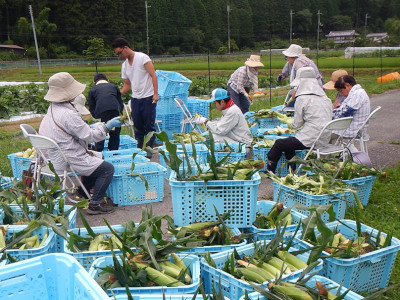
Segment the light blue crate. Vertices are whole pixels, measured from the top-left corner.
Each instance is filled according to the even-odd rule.
[[[127,149],[111,151],[106,151],[102,152],[105,161],[106,161],[114,165],[125,164],[132,164],[132,157],[134,153],[139,153],[135,156],[134,161],[136,163],[143,163],[151,161],[149,159],[145,157],[146,153],[146,152],[138,148],[130,148],[132,149]]]
[[[124,149],[137,148],[137,141],[133,138],[128,135],[120,135],[120,138],[119,149]],[[108,147],[109,137],[110,136],[107,136],[104,143],[104,147],[103,151],[109,151]]]
[[[313,205],[327,205],[331,204],[334,211],[337,219],[343,219],[345,215],[346,209],[346,203],[350,193],[349,192],[341,193],[330,194],[316,195],[312,195],[275,182],[272,182],[273,186],[273,200],[277,202],[282,202],[285,206],[290,207],[297,203],[310,207]],[[325,212],[321,217],[324,222],[329,222],[329,216],[327,212]],[[311,212],[307,210],[294,209],[305,215],[309,216]]]
[[[111,250],[94,251],[90,251],[74,252],[67,248],[68,243],[65,239],[63,242],[63,252],[72,256],[82,265],[85,270],[89,271],[90,268],[93,262],[98,258],[106,256],[111,255]],[[102,233],[104,237],[111,236],[110,229],[106,226],[98,226],[94,227],[91,227],[94,233]],[[75,228],[70,230],[69,231],[84,237],[89,237],[88,233],[86,228]],[[120,234],[124,231],[124,227],[121,225],[112,225],[111,228]],[[122,253],[120,249],[113,249],[114,253],[118,255]]]
[[[23,179],[22,178],[22,174],[24,170],[28,170],[30,165],[32,161],[32,159],[30,158],[19,157],[15,155],[15,153],[11,154],[10,153],[7,157],[9,158],[12,170],[13,176],[19,180]]]
[[[192,115],[192,116],[196,113],[201,115],[205,117],[205,118],[209,118],[209,115],[210,103],[215,101],[208,99],[208,100],[197,98],[188,98],[186,106]]]
[[[192,294],[171,294],[166,297],[161,294],[142,294],[138,295],[134,294],[136,295],[132,295],[132,299],[135,300],[192,300],[194,295]],[[124,294],[119,295],[111,296],[110,296],[109,300],[128,300],[128,295]],[[205,299],[202,295],[198,295],[193,299],[198,300],[206,300],[210,299],[211,300],[213,298],[207,298]],[[228,298],[224,297],[224,300],[229,300]],[[209,296],[212,297],[212,295]]]
[[[363,177],[346,180],[342,181],[347,184],[351,187],[353,187],[357,189],[356,193],[360,200],[363,206],[367,206],[369,199],[376,176],[365,176],[367,177]],[[355,200],[353,194],[351,193],[347,203],[348,206],[352,207]]]
[[[325,258],[322,273],[322,275],[336,282],[341,283],[346,287],[357,293],[362,292],[370,293],[376,290],[385,288],[388,284],[397,254],[400,248],[400,240],[392,236],[392,242],[390,246],[361,255],[357,257],[344,259],[340,258],[332,257]],[[357,225],[355,221],[351,220],[342,220],[339,222],[337,221],[325,224],[331,230],[336,229],[348,239],[353,240],[357,237]],[[361,232],[366,232],[376,237],[379,231],[361,223]],[[315,229],[316,235],[319,235],[318,230]],[[381,232],[381,234],[386,237],[388,235]]]
[[[327,278],[317,275],[315,275],[306,282],[306,285],[310,287],[315,288],[316,287],[316,283],[317,281],[322,283],[331,293],[335,295],[338,293],[341,295],[347,291],[348,289],[333,281]],[[359,300],[364,299],[364,297],[352,291],[350,291],[345,295],[344,300]],[[253,300],[268,300],[268,298],[257,292],[253,292],[253,293],[248,294],[248,299]],[[244,300],[245,298],[244,296],[240,298],[240,300]]]
[[[225,251],[219,253],[211,254],[211,258],[215,261],[216,267],[212,267],[206,262],[204,258],[201,258],[200,263],[202,271],[201,274],[206,293],[211,293],[213,285],[217,291],[221,288],[221,289],[224,296],[232,300],[239,300],[243,295],[245,290],[250,291],[254,291],[253,287],[248,282],[241,279],[238,279],[232,275],[222,270],[227,260],[233,252],[233,249]],[[236,248],[235,249],[240,256],[247,255],[252,255],[254,252],[254,244],[248,244],[244,246]],[[308,244],[302,241],[295,239],[294,242],[295,246],[291,247],[289,251],[301,250],[309,248]],[[293,279],[297,279],[302,273],[303,269],[281,276],[286,281]],[[306,262],[308,259],[310,252],[308,251],[295,256]],[[319,264],[311,271],[314,272],[322,269],[322,260],[319,258]],[[267,243],[270,241],[260,241],[256,243]],[[221,287],[219,284],[220,281]]]
[[[258,137],[262,137],[271,136],[276,139],[278,137],[285,138],[293,136],[295,136],[295,133],[282,133],[280,134],[272,132],[276,127],[269,127],[267,128],[258,128],[257,131],[257,135]],[[286,129],[287,125],[285,124],[280,126],[281,128]],[[268,132],[267,133],[267,134],[264,133]]]
[[[166,171],[166,168],[155,162],[149,162],[145,163],[140,163],[136,164],[133,173],[140,173],[146,180],[148,185],[147,189],[145,183],[138,175],[130,175],[131,171],[131,164],[117,165],[114,166],[115,170],[112,180],[106,191],[107,195],[116,203],[120,206],[141,204],[159,202],[163,200],[164,192],[164,179]]]
[[[207,157],[208,153],[208,149],[206,145],[202,144],[195,144],[196,156],[196,161],[201,165],[203,165],[207,164],[208,159]],[[177,148],[177,155],[183,160],[182,165],[184,168],[187,164],[182,146],[181,144],[176,144]],[[171,168],[167,165],[164,159],[163,155],[159,155],[160,159],[160,164],[166,168],[166,177],[169,178],[171,172]],[[185,144],[185,148],[190,160],[192,158],[193,150],[192,145],[190,144]],[[169,157],[169,152],[167,151],[165,146],[160,146],[159,149],[164,150],[168,159]],[[192,162],[192,167],[196,167],[196,166],[195,162]]]
[[[156,118],[157,119],[161,121],[159,125],[162,132],[163,131],[170,129],[179,128],[176,132],[180,132],[181,125],[181,121],[182,121],[184,117],[183,112],[180,110],[174,113],[162,114],[157,113]],[[161,111],[161,110],[162,109],[158,110]]]
[[[247,240],[243,239],[240,243],[236,244],[224,245],[214,245],[199,247],[195,247],[188,250],[178,252],[181,253],[190,253],[194,254],[201,255],[205,253],[217,253],[235,248],[243,246],[247,244]],[[232,233],[237,236],[241,234],[240,230],[237,228],[230,228],[232,229]],[[171,236],[173,240],[176,240],[175,236]]]
[[[277,234],[276,228],[262,229],[258,228],[253,225],[247,232],[254,233],[253,238],[255,240],[271,240]],[[286,226],[285,232],[291,233],[295,232],[297,226],[302,220],[307,218],[307,216],[303,214],[292,209],[291,211],[292,221],[294,224]],[[272,201],[267,200],[257,201],[257,212],[261,212],[266,216],[277,203]]]
[[[27,300],[25,299],[40,300],[99,300],[108,299],[107,295],[100,287],[79,264],[73,257],[65,254],[50,254],[7,265],[4,267],[0,268],[0,298],[4,299]]]
[[[185,265],[189,267],[189,269],[192,279],[192,283],[187,285],[176,287],[157,286],[139,287],[129,287],[130,292],[135,295],[144,294],[149,294],[160,295],[165,294],[168,300],[169,295],[174,294],[193,294],[198,288],[200,284],[200,266],[199,259],[196,255],[190,254],[178,254],[183,261]],[[105,256],[107,257],[102,257],[94,261],[92,266],[89,271],[90,276],[93,278],[97,278],[99,274],[100,270],[99,268],[103,268],[107,266],[113,265],[113,256]],[[125,287],[120,287],[112,289],[112,293],[116,295],[120,295],[121,294],[126,295],[126,291]],[[112,295],[110,290],[107,290],[108,295]],[[170,255],[169,259],[172,263],[173,261]],[[121,263],[120,256],[118,258]]]
[[[226,147],[226,143],[215,143],[215,150],[214,155],[215,153],[215,158],[217,162],[221,160],[229,154],[229,156],[227,160],[226,159],[226,163],[231,163],[239,161],[244,160],[246,155],[246,145],[242,143],[228,143],[229,146],[232,150],[232,152],[220,151],[222,150]]]
[[[174,223],[178,226],[183,226],[197,222],[216,221],[217,219],[214,208],[215,207],[220,214],[226,213],[232,210],[231,217],[224,222],[231,227],[242,228],[251,227],[255,219],[258,188],[261,181],[259,173],[255,173],[250,180],[211,180],[206,182],[202,181],[178,181],[175,172],[171,172],[169,183],[171,187],[171,194],[174,219]]]
[[[1,176],[1,172],[0,174],[0,185],[2,189],[5,189],[11,186],[15,178],[13,177],[9,177]]]
[[[259,148],[256,144],[253,148],[253,153],[254,159],[259,159],[264,161],[265,165],[262,171],[266,171],[267,169],[268,157],[267,157],[269,152],[271,148]],[[279,176],[285,176],[289,173],[287,164],[287,160],[284,153],[282,153],[281,157],[278,162],[277,166],[276,173]],[[304,150],[296,150],[295,153],[297,157],[303,158],[305,157],[306,151]]]
[[[48,235],[43,245],[37,248],[24,250],[14,249],[8,249],[7,251],[9,255],[18,261],[23,260],[29,259],[35,257],[46,254],[53,253],[56,251],[56,244],[55,235],[52,229],[42,226],[32,232],[32,235],[38,235],[40,242],[44,238],[46,233],[48,232]],[[11,239],[13,235],[21,231],[27,227],[27,225],[9,225],[6,234],[6,240]]]
[[[156,70],[156,73],[158,81],[158,94],[161,96],[171,96],[176,95],[187,92],[189,87],[192,81],[190,80],[179,73],[171,71]]]
[[[167,116],[173,114],[178,114],[178,113],[183,115],[182,109],[177,105],[174,99],[177,98],[181,99],[186,106],[188,96],[188,92],[178,94],[169,96],[160,96],[158,101],[157,102],[156,111],[157,119],[162,119],[162,116]]]

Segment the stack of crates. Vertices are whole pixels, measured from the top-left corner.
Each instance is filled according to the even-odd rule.
[[[160,129],[168,134],[169,138],[172,138],[172,133],[180,132],[181,124],[183,117],[183,113],[179,107],[175,104],[174,98],[180,98],[186,105],[188,96],[188,89],[192,81],[177,72],[157,70],[156,73],[158,81],[158,93],[160,97],[157,103],[157,108],[156,119],[161,120]]]

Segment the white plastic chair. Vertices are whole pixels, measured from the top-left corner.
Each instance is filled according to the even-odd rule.
[[[20,124],[20,128],[25,138],[30,134],[38,134],[37,132],[31,125],[27,124]]]
[[[48,165],[49,161],[44,152],[47,152],[49,150],[56,150],[61,156],[66,164],[66,168],[63,172],[63,174],[57,174],[62,181],[62,188],[66,190],[66,183],[68,179],[73,187],[75,187],[75,184],[70,176],[74,176],[86,195],[88,200],[91,198],[89,192],[87,191],[78,175],[70,164],[67,158],[64,154],[61,149],[55,141],[47,137],[36,134],[29,134],[25,137],[27,137],[31,144],[36,150],[38,155],[36,161],[36,175],[35,179],[39,180],[42,174],[43,175],[54,178],[55,174],[51,171]]]
[[[133,121],[131,117],[131,99],[130,101],[129,99],[128,104],[124,104],[124,109],[126,113],[128,120],[128,124],[130,127],[132,131],[132,136],[134,136],[134,131],[133,127],[134,125]],[[158,124],[162,122],[162,120],[156,119],[155,122],[155,126],[157,127],[158,133],[161,132],[160,125]]]
[[[360,144],[360,151],[368,153],[367,143],[369,140],[369,136],[366,131],[367,128],[369,123],[370,119],[374,119],[376,118],[376,114],[381,108],[381,106],[376,106],[372,111],[368,117],[364,122],[354,138],[349,142],[349,145],[356,141]]]
[[[347,149],[347,144],[342,142],[342,136],[340,136],[335,144],[328,144],[322,147],[317,147],[318,142],[326,131],[332,131],[336,130],[343,131],[347,129],[351,123],[354,117],[344,117],[346,118],[341,118],[330,121],[322,128],[318,136],[311,146],[306,155],[304,159],[306,160],[311,153],[316,153],[318,158],[322,155],[326,155],[339,153],[343,154]]]
[[[201,133],[203,131],[200,126],[199,126],[193,122],[193,118],[194,119],[191,113],[183,101],[179,98],[174,98],[174,100],[176,104],[181,110],[184,116],[183,120],[181,122],[181,133],[184,133],[186,130],[186,126],[189,125],[190,125],[192,129],[196,129],[197,131]]]

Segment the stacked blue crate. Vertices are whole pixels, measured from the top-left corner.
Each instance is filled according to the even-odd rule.
[[[171,139],[173,133],[181,131],[181,121],[183,118],[183,113],[179,107],[175,104],[174,98],[179,98],[187,105],[188,89],[191,83],[191,81],[180,74],[176,72],[157,70],[156,73],[158,80],[158,92],[160,97],[157,103],[156,118],[157,120],[161,120],[160,129],[168,134],[169,138]]]

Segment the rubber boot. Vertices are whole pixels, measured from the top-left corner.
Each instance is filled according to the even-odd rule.
[[[277,162],[268,161],[267,166],[267,170],[272,172],[275,173],[277,166]]]
[[[143,145],[143,138],[139,138],[135,139],[137,140],[137,148],[142,149]]]

